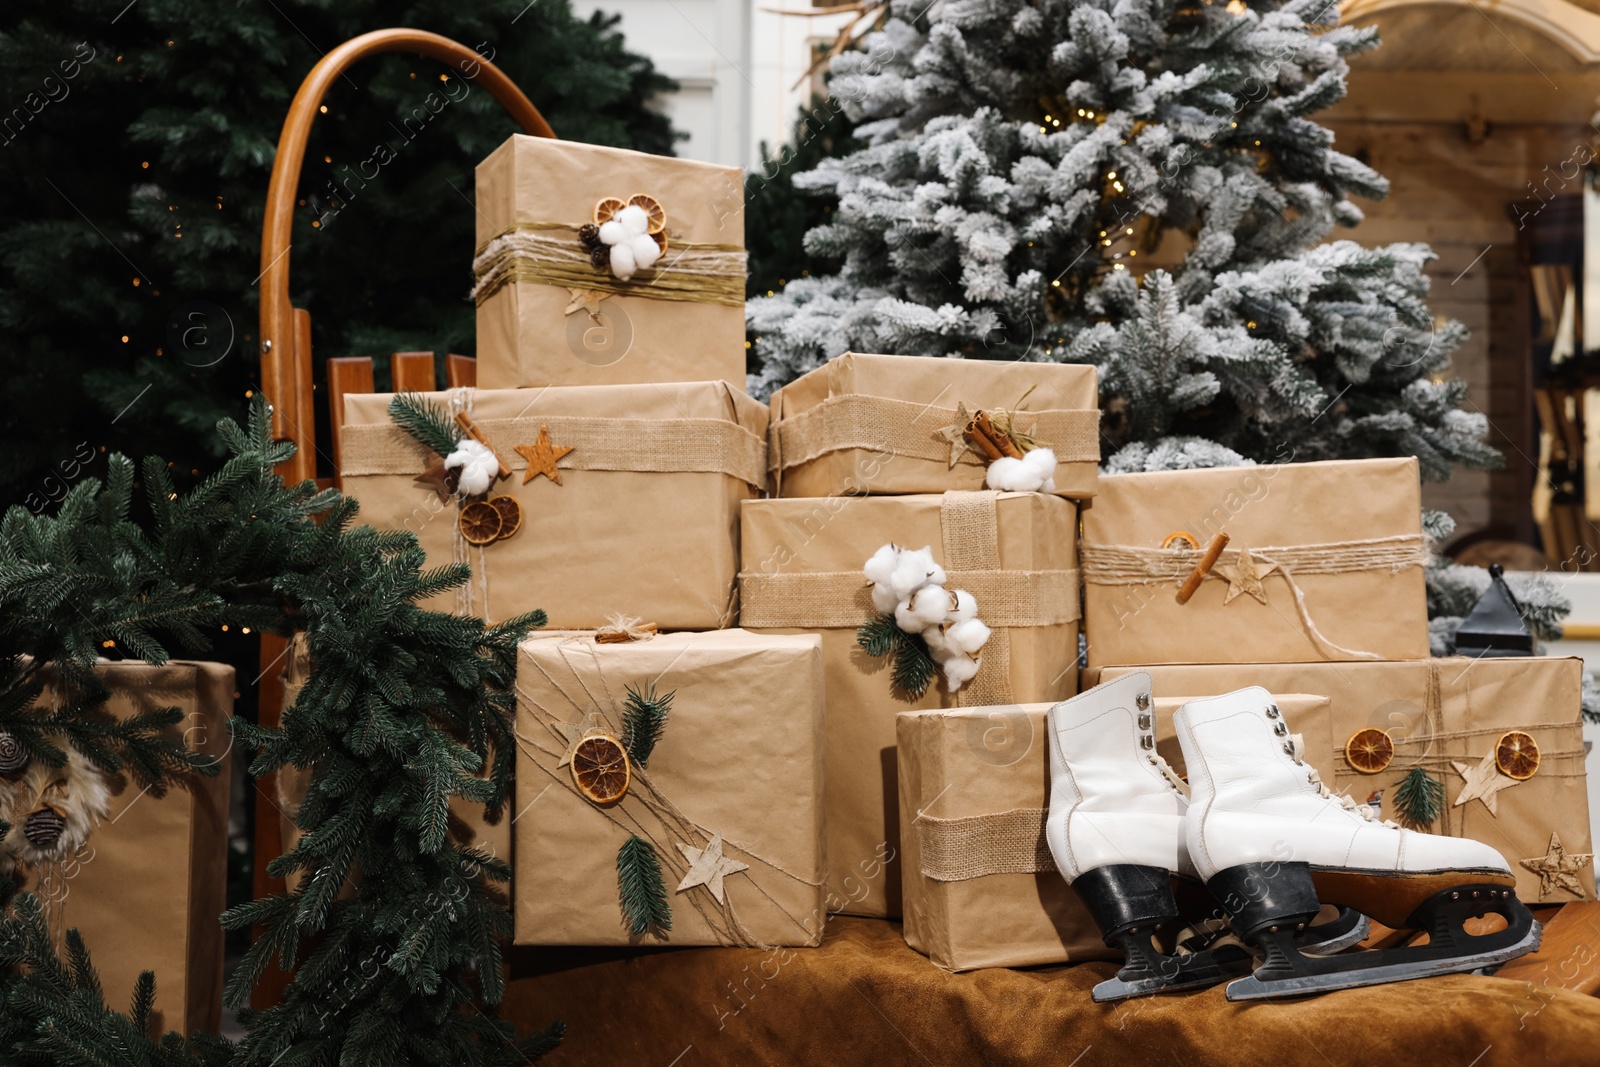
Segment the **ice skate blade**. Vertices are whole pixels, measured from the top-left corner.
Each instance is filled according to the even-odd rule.
[[[1239,1001],[1305,995],[1479,970],[1486,967],[1496,967],[1510,960],[1538,949],[1542,936],[1542,925],[1535,919],[1525,937],[1512,945],[1463,956],[1431,960],[1398,961],[1390,964],[1349,970],[1332,970],[1322,973],[1262,981],[1253,975],[1232,981],[1225,989],[1228,1001]],[[1341,958],[1359,963],[1361,954]],[[1405,953],[1404,948],[1384,952]]]
[[[1308,955],[1321,956],[1332,955],[1358,944],[1369,936],[1371,927],[1369,917],[1352,909],[1342,909],[1339,917],[1323,925],[1310,927],[1305,933],[1303,942],[1299,944],[1300,951]]]
[[[1109,1003],[1137,997],[1212,987],[1247,970],[1249,965],[1242,963],[1226,970],[1214,965],[1174,977],[1158,976],[1127,981],[1115,976],[1098,984],[1092,989],[1092,999],[1097,1003]]]

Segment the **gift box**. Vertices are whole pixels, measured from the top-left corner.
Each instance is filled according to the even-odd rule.
[[[733,629],[609,643],[590,635],[524,642],[519,649],[514,884],[515,941],[535,945],[815,945],[826,916],[822,884],[823,691],[821,645],[816,636],[763,636]],[[644,903],[628,911],[624,897]]]
[[[380,528],[415,531],[432,567],[460,560],[472,565],[471,583],[423,602],[428,608],[500,619],[540,607],[554,628],[593,629],[619,612],[642,617],[664,629],[708,629],[733,625],[739,502],[758,493],[764,477],[766,407],[719,381],[654,385],[577,387],[537,390],[454,390],[422,398],[468,418],[510,473],[490,486],[487,501],[461,502],[415,480],[443,458],[419,443],[390,417],[390,394],[350,394],[344,399],[343,490],[361,503],[361,518]],[[470,503],[502,505],[504,497],[513,503],[508,519],[488,540],[471,524]]]
[[[1048,447],[1056,454],[1055,494],[1082,499],[1095,494],[1099,457],[1097,376],[1093,366],[845,353],[779,390],[771,398],[770,462],[774,495],[790,497],[932,493],[985,488],[987,461],[979,447],[970,443],[962,431],[978,412],[987,412],[1037,446]]]
[[[166,730],[168,738],[212,758],[220,771],[214,778],[191,773],[160,791],[142,788],[127,772],[106,776],[110,808],[75,855],[30,871],[24,888],[39,894],[58,948],[67,930],[77,928],[84,938],[109,1003],[126,1003],[141,972],[153,971],[156,979],[155,1030],[216,1031],[221,1021],[224,944],[219,918],[226,907],[229,785],[232,738],[228,725],[235,697],[235,669],[220,663],[171,661],[159,667],[135,661],[103,662],[96,670],[111,691],[103,713],[119,721],[177,706],[184,718]]]
[[[829,713],[826,747],[829,890],[848,913],[894,917],[901,913],[899,846],[901,836],[895,753],[895,713],[906,710],[1058,700],[1076,691],[1078,609],[1074,503],[1038,493],[951,492],[940,495],[763,500],[746,502],[742,515],[741,621],[757,632],[821,633]],[[976,677],[952,695],[941,677],[915,698],[892,685],[892,657],[870,657],[858,643],[858,629],[877,615],[861,567],[886,543],[930,547],[947,574],[949,590],[966,589],[977,599],[978,617],[993,628]]]
[[[1595,887],[1581,722],[1582,661],[1574,657],[1479,658],[1453,657],[1404,662],[1214,665],[1089,668],[1082,681],[1085,687],[1140,669],[1149,670],[1157,698],[1177,700],[1218,695],[1256,684],[1276,693],[1310,693],[1328,697],[1327,706],[1308,715],[1283,708],[1290,729],[1303,737],[1307,759],[1330,789],[1372,806],[1381,816],[1418,830],[1476,839],[1497,849],[1516,872],[1518,897],[1528,904],[1593,899]],[[1158,717],[1158,738],[1171,738],[1171,719]],[[1431,796],[1436,812],[1422,811],[1417,804]]]
[[[477,382],[485,388],[501,388],[722,380],[741,390],[745,383],[745,267],[743,174],[740,168],[517,134],[480,163],[476,172],[477,243],[473,295],[477,305]],[[617,237],[630,249],[638,241],[657,247],[657,261],[628,275],[603,239]],[[631,203],[647,221],[645,235],[600,230],[607,220],[622,228],[628,218],[619,214]]]
[[[1419,473],[1415,458],[1253,466],[1107,476],[1082,515],[1084,617],[1089,665],[1334,661],[1418,659],[1429,656]]]

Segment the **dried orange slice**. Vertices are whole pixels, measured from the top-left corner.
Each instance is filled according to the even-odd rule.
[[[607,734],[592,734],[579,741],[572,751],[570,766],[573,779],[580,793],[596,804],[609,804],[620,800],[626,792],[631,780],[631,767],[626,751],[617,739]]]
[[[522,521],[522,510],[518,501],[509,495],[501,495],[488,499],[487,504],[497,512],[501,521],[500,529],[496,537],[497,540],[505,540],[519,531]]]
[[[665,231],[649,234],[658,246],[663,256],[668,249],[668,239]]]
[[[485,545],[494,541],[499,537],[502,526],[502,518],[498,509],[485,501],[476,501],[466,505],[462,510],[458,521],[459,527],[466,540],[473,545]]]
[[[1388,767],[1394,756],[1394,743],[1385,731],[1370,727],[1356,731],[1350,736],[1345,745],[1344,753],[1347,763],[1358,772],[1369,775],[1380,773]]]
[[[661,204],[654,198],[646,194],[639,193],[633,195],[628,199],[627,204],[639,207],[645,211],[649,220],[648,233],[653,235],[661,233],[665,228],[665,212]]]
[[[1201,548],[1196,537],[1188,532],[1179,530],[1169,534],[1165,537],[1161,545],[1162,550],[1171,548],[1180,543],[1186,543],[1193,551],[1197,551]]]
[[[593,213],[593,221],[596,225],[600,225],[612,219],[615,214],[627,205],[624,201],[616,197],[604,197],[596,203]]]
[[[1495,761],[1498,769],[1512,779],[1521,781],[1532,777],[1540,767],[1540,752],[1537,744],[1529,734],[1521,731],[1508,731],[1499,738],[1495,751]]]

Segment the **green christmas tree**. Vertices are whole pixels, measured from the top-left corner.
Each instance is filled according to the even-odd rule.
[[[43,510],[111,452],[159,450],[173,463],[174,481],[186,486],[214,468],[221,454],[210,428],[259,387],[257,279],[266,184],[290,98],[322,54],[357,34],[389,26],[412,26],[442,33],[489,57],[523,89],[562,137],[670,154],[674,138],[667,119],[644,104],[673,84],[625,46],[611,17],[574,18],[567,1],[486,0],[472,4],[299,0],[244,5],[193,0],[15,0],[0,14],[0,164],[0,366],[8,397],[0,424],[0,500]],[[400,54],[365,59],[337,82],[314,126],[299,191],[290,274],[295,303],[312,311],[317,359],[408,350],[473,353],[470,263],[474,245],[474,166],[518,128],[482,87],[434,60]]]

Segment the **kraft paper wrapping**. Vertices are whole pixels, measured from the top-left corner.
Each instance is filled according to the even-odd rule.
[[[895,714],[900,711],[1015,701],[1060,700],[1076,691],[1077,634],[1075,504],[1058,497],[1027,493],[953,493],[942,495],[763,500],[746,502],[742,515],[741,613],[745,628],[764,633],[821,633],[829,713],[826,796],[830,894],[850,914],[897,917],[901,914],[900,827],[895,747]],[[908,547],[930,546],[949,575],[948,588],[968,588],[978,600],[979,616],[994,628],[978,677],[953,696],[940,677],[919,700],[912,701],[890,689],[891,657],[871,658],[856,645],[856,628],[875,615],[861,567],[877,548],[891,542]],[[988,521],[968,524],[949,518],[947,504],[960,500],[959,511],[971,518],[971,505],[993,507]]]
[[[1089,665],[1422,659],[1429,656],[1419,475],[1415,458],[1270,465],[1108,476],[1100,480],[1097,497],[1083,510],[1084,613]],[[1232,538],[1222,558],[1186,605],[1177,603],[1174,595],[1202,555],[1186,546],[1160,551],[1164,538],[1181,531],[1193,536],[1202,551],[1220,531]],[[1259,573],[1264,604],[1230,578],[1248,550]]]
[[[1521,863],[1545,857],[1553,832],[1569,854],[1592,853],[1581,725],[1582,661],[1574,657],[1478,658],[1453,657],[1409,662],[1148,666],[1156,694],[1205,698],[1256,684],[1272,691],[1325,695],[1330,701],[1325,711],[1297,715],[1281,702],[1290,730],[1304,737],[1308,759],[1332,790],[1346,792],[1359,802],[1380,801],[1383,818],[1398,820],[1394,806],[1395,787],[1410,768],[1419,765],[1446,788],[1442,820],[1420,829],[1479,840],[1499,850],[1517,876],[1517,894],[1526,903],[1563,903],[1581,898],[1566,891],[1541,892],[1540,878]],[[1543,759],[1535,776],[1495,792],[1496,815],[1479,798],[1454,806],[1466,782],[1453,763],[1476,767],[1505,731],[1528,732],[1538,745]],[[1357,773],[1344,759],[1343,746],[1351,735],[1366,726],[1388,730],[1396,746],[1393,761],[1381,774]],[[1136,668],[1110,667],[1085,671],[1083,686],[1119,677]],[[1593,866],[1586,863],[1576,872],[1586,900],[1595,898]],[[1158,720],[1171,733],[1169,715]]]
[[[593,629],[618,612],[647,619],[664,629],[709,629],[733,625],[738,552],[738,505],[758,493],[765,451],[766,407],[720,382],[523,390],[459,390],[427,395],[446,409],[470,413],[513,476],[496,482],[489,495],[511,495],[523,508],[523,527],[514,537],[482,546],[468,546],[458,532],[459,507],[412,481],[435,456],[395,426],[386,411],[392,394],[354,394],[346,396],[344,491],[361,503],[360,519],[381,528],[415,531],[432,567],[462,559],[472,566],[471,584],[424,601],[425,607],[497,620],[542,607],[554,629]],[[553,444],[575,446],[559,463],[562,486],[541,475],[524,484],[525,459],[513,446],[534,443],[541,425],[548,425]]]
[[[210,662],[170,661],[159,668],[140,662],[102,662],[97,669],[112,690],[105,711],[120,721],[148,711],[177,706],[185,716],[168,734],[220,762],[218,777],[190,776],[161,795],[143,790],[125,773],[109,778],[112,797],[107,818],[94,830],[84,848],[31,889],[43,896],[57,942],[68,928],[80,930],[111,1005],[127,1004],[140,972],[153,971],[156,977],[155,1026],[160,1031],[218,1030],[221,1019],[224,943],[219,919],[226,906],[231,733],[228,727],[235,695],[234,667]]]
[[[958,402],[971,411],[1001,408],[1023,412],[1018,425],[1055,451],[1060,462],[1055,477],[1057,495],[1074,498],[1093,497],[1098,477],[1099,419],[1096,369],[1090,366],[845,353],[772,394],[771,459],[774,495],[789,497],[923,493],[983,489],[987,465],[967,449],[952,468],[949,441],[938,432],[956,423]]]
[[[516,232],[554,238],[577,251],[576,226],[590,222],[598,199],[645,193],[657,199],[665,210],[669,249],[655,267],[613,287],[625,290],[598,303],[596,317],[582,309],[566,312],[574,301],[569,287],[605,286],[613,276],[583,263],[555,268],[522,258],[513,277],[481,299],[477,310],[477,381],[486,388],[723,380],[741,391],[745,387],[744,246],[743,174],[740,168],[516,134],[476,168],[477,245],[481,253],[496,237]],[[685,266],[708,257],[716,258],[716,281],[729,291],[717,299],[658,299],[650,296],[663,266]]]
[[[823,679],[820,641],[814,636],[764,636],[733,630],[670,634],[630,643],[602,644],[587,636],[523,642],[518,668],[518,742],[514,862],[515,942],[527,945],[815,945],[826,919],[823,894]],[[622,799],[602,809],[576,791],[569,767],[557,766],[567,744],[553,723],[580,723],[589,712],[598,712],[612,736],[620,737],[627,685],[675,693],[663,735]],[[619,909],[617,852],[632,833],[651,842],[661,862],[673,926],[664,936],[630,936]],[[678,844],[704,849],[713,834],[721,834],[724,856],[750,868],[724,878],[725,907],[702,885],[674,891],[690,867]]]
[[[955,971],[1112,958],[1092,918],[1054,866],[1043,838],[1043,814],[1048,804],[1047,702],[1016,705],[900,713],[897,725],[900,819],[904,869],[903,890],[904,933],[908,943],[940,966]],[[1014,821],[1019,862],[994,873],[952,878],[941,863],[925,863],[924,841],[935,844],[958,824],[956,820],[978,822],[980,833],[993,844]]]

